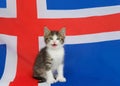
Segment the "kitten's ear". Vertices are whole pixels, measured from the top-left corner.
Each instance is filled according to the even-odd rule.
[[[65,27],[61,28],[62,29],[58,32],[63,36],[67,35],[66,34],[66,27]]]
[[[48,36],[48,35],[51,31],[48,29],[49,28],[45,26],[44,29],[44,36]]]

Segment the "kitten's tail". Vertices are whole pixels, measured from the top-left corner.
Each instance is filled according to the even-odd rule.
[[[46,82],[46,79],[42,77],[36,77],[34,76],[32,77],[40,81],[37,82],[39,83]]]

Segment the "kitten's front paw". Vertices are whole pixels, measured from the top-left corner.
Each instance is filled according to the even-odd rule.
[[[47,83],[50,84],[56,83],[56,80],[54,79],[49,79],[48,78]]]
[[[58,76],[57,81],[62,82],[66,82],[66,78],[64,77],[59,77]]]

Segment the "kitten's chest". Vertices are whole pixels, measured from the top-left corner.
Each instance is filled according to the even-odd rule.
[[[63,62],[64,54],[64,48],[59,48],[61,49],[52,50],[48,49],[48,53],[53,60],[53,64],[56,65],[58,65],[62,63]]]

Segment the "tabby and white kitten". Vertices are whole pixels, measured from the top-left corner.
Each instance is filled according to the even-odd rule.
[[[46,44],[47,45],[43,48],[42,48],[37,57],[35,61],[33,75],[34,78],[39,80],[39,82],[43,82],[47,81],[46,82],[51,84],[57,82],[57,81],[61,82],[65,82],[66,81],[66,77],[65,79],[63,71],[64,63],[64,48],[63,48],[65,37],[65,28],[63,28],[59,31],[51,31],[46,27],[44,27],[44,40]],[[54,75],[55,71],[57,71],[57,75]]]

